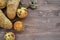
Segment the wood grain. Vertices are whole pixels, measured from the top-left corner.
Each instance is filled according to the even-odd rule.
[[[16,33],[15,31],[16,36],[16,40],[60,40],[60,0],[38,0],[38,8],[35,10],[33,10],[29,9],[29,14],[27,18],[23,20],[20,21],[23,21],[25,24],[25,28],[24,32],[20,33]],[[4,36],[0,36],[0,39],[1,40],[1,39],[4,40],[2,37]],[[4,30],[4,34],[5,32],[7,30]],[[0,34],[1,34],[1,33],[0,32]],[[2,32],[2,34],[3,34],[3,33]]]

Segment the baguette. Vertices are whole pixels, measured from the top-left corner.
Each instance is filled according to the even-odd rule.
[[[6,17],[2,11],[1,9],[0,12],[0,27],[7,29],[11,29],[12,27],[12,22]]]
[[[8,0],[7,5],[7,15],[9,19],[14,19],[16,15],[16,13],[20,0]]]

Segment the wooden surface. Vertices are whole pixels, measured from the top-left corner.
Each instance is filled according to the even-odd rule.
[[[33,10],[29,9],[29,14],[27,18],[23,20],[20,21],[23,21],[25,24],[25,28],[24,32],[20,33],[16,33],[15,31],[16,36],[16,40],[60,40],[60,0],[38,0],[38,8],[35,10]],[[3,36],[6,32],[6,30],[5,29],[1,29],[0,36],[0,40],[4,40],[3,37]]]

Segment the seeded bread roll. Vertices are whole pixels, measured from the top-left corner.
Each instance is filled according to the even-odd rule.
[[[7,29],[11,29],[12,28],[12,24],[10,20],[6,17],[2,11],[1,9],[0,11],[0,27]]]
[[[7,5],[7,15],[9,19],[14,19],[16,15],[16,13],[20,0],[8,0]]]
[[[18,9],[17,11],[17,15],[19,18],[23,18],[22,19],[27,17],[28,16],[28,12],[27,8],[23,7],[20,8],[22,9]]]
[[[15,40],[15,34],[13,32],[9,32],[5,34],[4,37],[5,40]]]

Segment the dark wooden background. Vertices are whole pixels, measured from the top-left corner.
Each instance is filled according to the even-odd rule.
[[[34,10],[29,9],[29,14],[27,18],[23,20],[20,21],[23,21],[25,24],[25,28],[24,32],[20,33],[16,33],[15,31],[16,36],[16,40],[60,40],[60,0],[38,0],[38,8]],[[4,40],[3,37],[3,36],[6,32],[6,30],[4,29],[0,29],[0,40]]]

